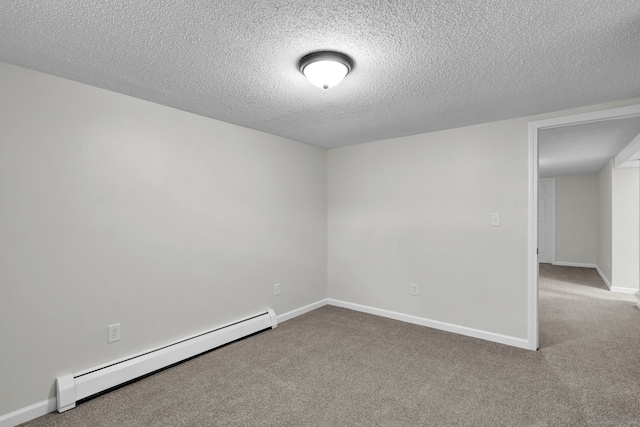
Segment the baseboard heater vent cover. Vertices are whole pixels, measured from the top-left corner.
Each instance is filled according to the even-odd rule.
[[[274,310],[269,310],[241,320],[195,335],[165,346],[140,353],[76,373],[61,376],[56,379],[57,397],[57,412],[63,412],[76,407],[76,402],[184,360],[246,336],[270,328],[277,328],[277,320]]]

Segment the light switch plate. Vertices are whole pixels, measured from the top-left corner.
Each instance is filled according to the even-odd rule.
[[[492,213],[491,216],[491,225],[494,226],[500,226],[501,224],[501,214],[499,213]]]
[[[411,295],[416,296],[418,296],[418,284],[411,284]]]

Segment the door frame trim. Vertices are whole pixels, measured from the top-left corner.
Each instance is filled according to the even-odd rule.
[[[537,350],[539,346],[538,301],[538,259],[537,255],[538,239],[537,233],[538,219],[538,134],[540,130],[608,120],[640,116],[640,105],[629,106],[590,112],[529,122],[528,128],[529,178],[529,197],[528,252],[528,340],[529,350]]]

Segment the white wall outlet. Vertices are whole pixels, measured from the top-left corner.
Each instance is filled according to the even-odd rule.
[[[501,214],[499,213],[491,213],[491,225],[494,226],[500,226],[501,224]]]
[[[411,295],[416,296],[418,295],[418,284],[411,284],[411,291],[410,289]]]
[[[108,343],[112,343],[120,340],[121,338],[121,324],[119,323],[117,324],[109,325],[108,328]]]
[[[280,295],[281,291],[280,287],[280,283],[278,283],[274,285],[274,295]]]

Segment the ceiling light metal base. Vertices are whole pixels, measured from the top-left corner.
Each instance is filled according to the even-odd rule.
[[[338,52],[332,51],[320,51],[316,52],[310,53],[301,58],[298,63],[298,68],[300,72],[304,74],[304,68],[308,65],[314,62],[321,61],[331,61],[338,62],[344,64],[347,68],[349,73],[353,68],[353,62],[350,57],[344,54]]]

